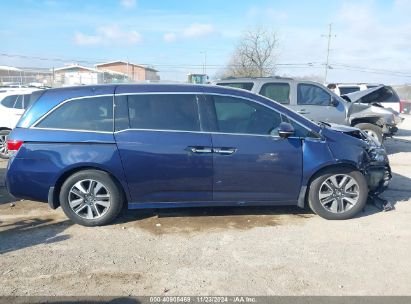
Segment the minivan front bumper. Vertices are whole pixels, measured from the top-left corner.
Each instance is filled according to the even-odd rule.
[[[387,188],[392,177],[391,170],[389,164],[383,164],[379,165],[369,165],[366,169],[364,173],[367,181],[370,193],[377,194],[381,193]]]

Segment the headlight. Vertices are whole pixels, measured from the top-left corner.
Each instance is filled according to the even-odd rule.
[[[385,162],[386,160],[386,151],[383,149],[385,148],[372,148],[368,150],[368,154],[371,160],[371,161],[378,162]]]

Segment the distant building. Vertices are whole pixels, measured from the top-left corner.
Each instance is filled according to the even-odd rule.
[[[99,84],[99,72],[95,69],[82,66],[76,64],[72,64],[64,67],[54,69],[55,82],[63,86],[78,85],[82,85]]]
[[[86,85],[100,84],[107,83],[116,83],[127,82],[128,78],[126,74],[110,71],[104,71],[75,64],[72,64],[67,66],[59,68],[54,69],[55,84],[58,86]]]
[[[134,81],[156,81],[161,80],[156,69],[136,64],[131,63],[124,61],[111,61],[113,62],[108,62],[94,65],[97,70],[105,71],[122,73],[128,76],[129,80]]]

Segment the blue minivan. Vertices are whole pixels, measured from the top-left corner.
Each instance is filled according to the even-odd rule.
[[[315,213],[326,219],[348,219],[363,209],[369,194],[383,191],[392,177],[385,150],[358,129],[313,122],[269,99],[243,90],[214,86],[186,85],[138,84],[70,87],[33,92],[32,103],[8,138],[8,148],[11,155],[6,174],[6,186],[14,197],[46,202],[54,209],[61,206],[67,216],[75,222],[87,226],[104,225],[114,220],[124,205],[130,209],[208,206],[285,205],[309,206]]]

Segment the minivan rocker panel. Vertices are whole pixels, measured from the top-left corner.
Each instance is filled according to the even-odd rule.
[[[88,86],[46,90],[25,113],[9,137],[10,158],[6,175],[6,184],[10,193],[16,197],[48,202],[53,209],[61,205],[68,217],[80,224],[90,226],[107,224],[116,217],[124,204],[130,208],[154,208],[243,205],[309,205],[314,212],[327,219],[346,219],[353,216],[364,207],[368,194],[383,191],[390,178],[390,170],[385,151],[358,129],[350,128],[340,129],[314,123],[294,112],[264,97],[241,90],[212,86],[188,85],[120,85]]]

